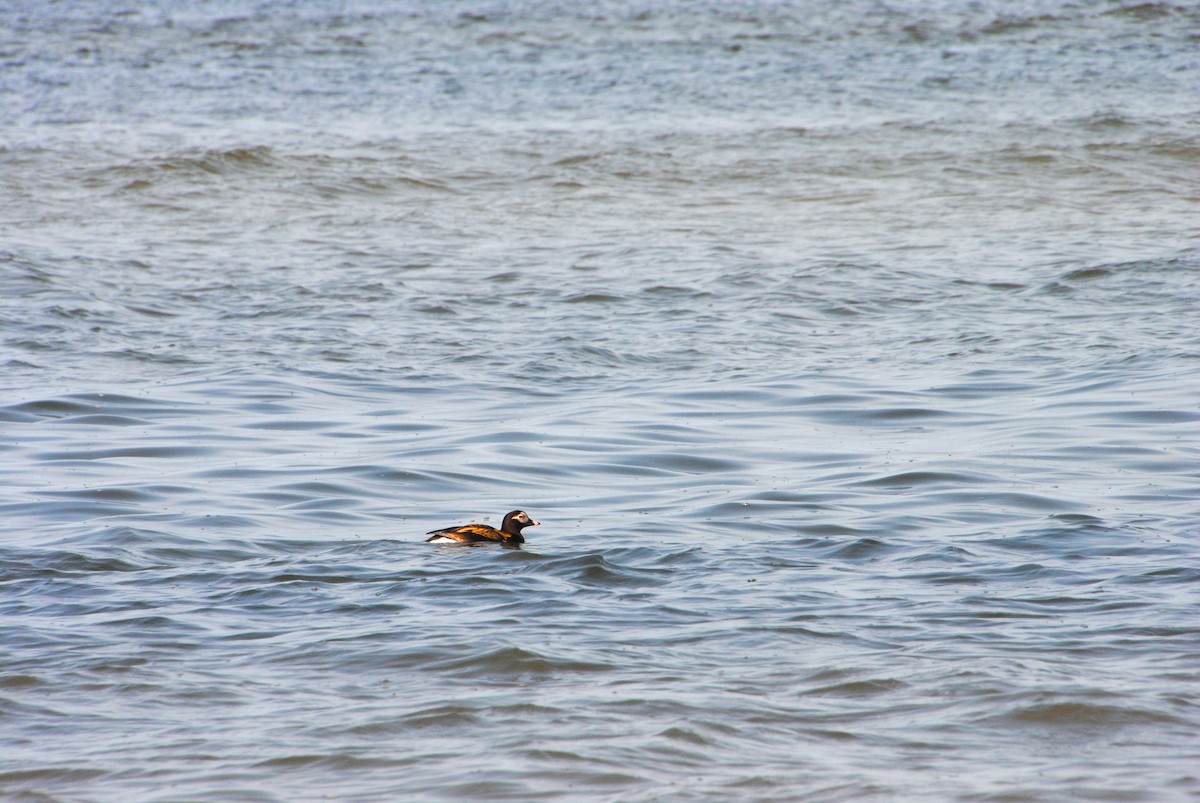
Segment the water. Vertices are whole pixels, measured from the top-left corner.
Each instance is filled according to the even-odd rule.
[[[9,2],[0,13],[0,613],[0,798],[16,800],[1180,800],[1200,797],[1200,405],[1197,400],[1200,202],[1200,14],[1189,4],[1116,2],[578,3],[73,3]],[[428,529],[500,516],[518,506],[541,521],[523,550],[427,546]]]

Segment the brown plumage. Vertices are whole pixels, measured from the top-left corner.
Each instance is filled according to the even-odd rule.
[[[500,530],[484,524],[474,523],[431,531],[426,542],[443,543],[450,542],[470,544],[474,543],[497,542],[507,546],[518,546],[525,541],[520,531],[527,526],[537,526],[539,523],[528,516],[524,511],[514,510],[505,515]]]

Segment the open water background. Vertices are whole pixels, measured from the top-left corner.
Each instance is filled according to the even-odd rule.
[[[1195,3],[1117,0],[745,2],[144,2],[9,0],[0,18],[0,799],[37,801],[314,800],[1181,800],[1200,798],[1200,14]],[[541,520],[523,551],[424,545],[427,529],[499,516],[517,506]]]

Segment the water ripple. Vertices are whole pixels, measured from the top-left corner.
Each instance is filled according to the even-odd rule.
[[[271,0],[234,14],[215,5],[74,0],[39,15],[31,3],[0,4],[6,92],[0,93],[0,357],[5,379],[0,408],[0,797],[19,799],[919,800],[1182,799],[1200,793],[1191,744],[1200,730],[1197,388],[1196,115],[1163,111],[1194,108],[1196,9],[1181,3],[973,2],[797,4],[770,2],[304,3],[302,15]],[[515,507],[541,520],[521,549],[426,544],[426,531],[466,521],[498,522]]]

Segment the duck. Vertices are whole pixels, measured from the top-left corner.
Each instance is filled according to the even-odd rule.
[[[500,530],[484,524],[473,523],[435,530],[428,533],[427,543],[461,543],[468,544],[498,542],[505,546],[518,547],[526,541],[520,532],[526,527],[538,526],[539,522],[533,519],[524,510],[513,510],[504,516]]]

